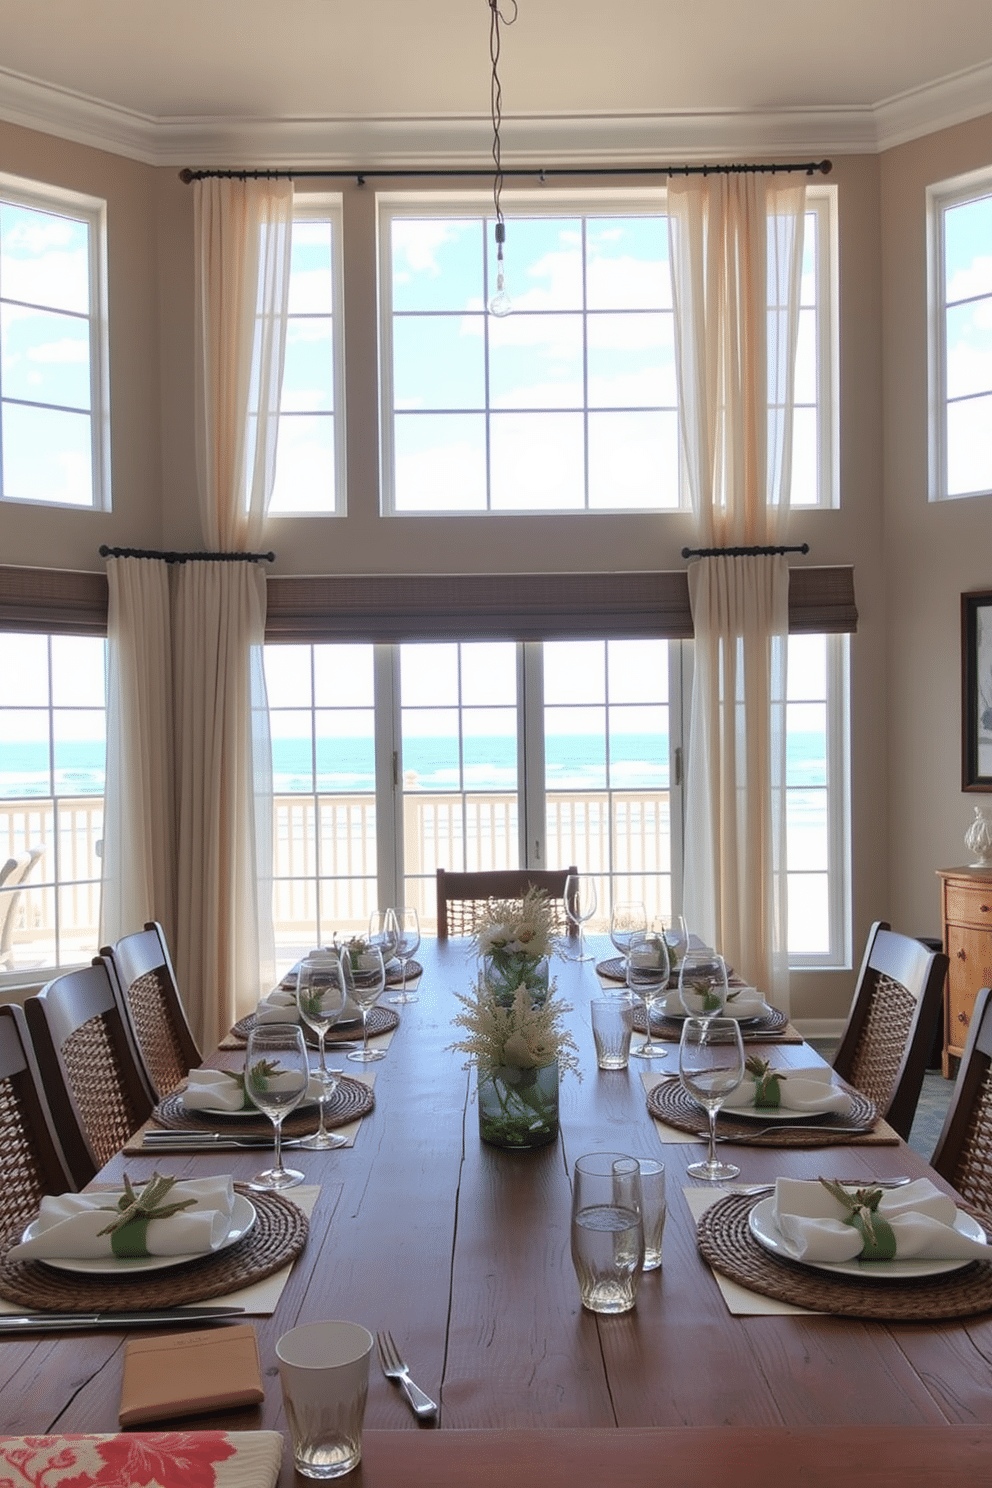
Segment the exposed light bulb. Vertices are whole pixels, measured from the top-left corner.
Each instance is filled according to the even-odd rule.
[[[505,288],[505,275],[501,262],[498,268],[496,282],[496,290],[488,305],[489,313],[497,317],[505,317],[512,312],[512,304],[511,299]]]

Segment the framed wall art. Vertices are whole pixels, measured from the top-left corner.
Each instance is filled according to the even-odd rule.
[[[992,793],[992,592],[969,592],[961,595],[962,655],[962,790]]]

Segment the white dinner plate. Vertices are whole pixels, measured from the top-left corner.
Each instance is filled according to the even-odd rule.
[[[231,1227],[225,1240],[216,1250],[173,1256],[154,1256],[130,1258],[113,1257],[88,1259],[45,1258],[43,1264],[62,1271],[93,1275],[116,1275],[148,1272],[178,1266],[212,1254],[217,1254],[233,1245],[247,1234],[255,1224],[257,1216],[254,1206],[244,1195],[237,1193],[234,1200]],[[38,1225],[36,1220],[28,1228],[21,1239],[27,1240],[34,1237]]]
[[[831,1274],[841,1274],[865,1280],[904,1280],[938,1275],[959,1269],[972,1263],[968,1258],[941,1260],[916,1259],[881,1261],[814,1262],[801,1258],[792,1243],[779,1231],[774,1219],[774,1196],[758,1201],[749,1214],[749,1228],[756,1241],[770,1253],[787,1258],[799,1264]],[[969,1215],[959,1210],[953,1228],[966,1237],[981,1241],[987,1239],[981,1225]]]
[[[849,1114],[839,1110],[827,1111],[795,1110],[781,1106],[776,1108],[768,1107],[757,1108],[752,1104],[741,1106],[722,1106],[721,1113],[729,1117],[775,1124],[795,1121],[807,1124],[833,1116],[845,1121],[849,1119]]]
[[[266,1120],[265,1113],[253,1106],[250,1110],[234,1110],[223,1108],[198,1107],[191,1109],[184,1108],[186,1114],[213,1120]],[[308,1097],[286,1115],[291,1116],[295,1113],[317,1108],[318,1100]]]
[[[722,1012],[713,1016],[725,1016],[732,1017],[743,1025],[747,1025],[758,1022],[770,1016],[772,1011],[766,1003],[762,1003],[760,1009],[756,1012],[752,1010],[746,1013],[736,1010],[733,1004],[727,1004]],[[679,1004],[678,1011],[662,1011],[662,1016],[666,1017],[675,1021],[683,1021],[689,1016]],[[695,1014],[691,1016],[703,1016],[700,1014]]]

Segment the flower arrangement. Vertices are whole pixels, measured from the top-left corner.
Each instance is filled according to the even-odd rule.
[[[555,909],[545,890],[531,886],[521,900],[489,900],[476,918],[474,942],[476,955],[490,958],[495,963],[507,963],[522,957],[534,963],[558,952],[556,938],[559,932]]]
[[[463,1008],[453,1020],[455,1026],[465,1030],[468,1036],[447,1047],[468,1056],[467,1067],[475,1067],[482,1076],[496,1074],[518,1084],[520,1073],[545,1066],[557,1060],[560,1070],[574,1070],[580,1075],[577,1046],[571,1033],[562,1026],[562,1016],[572,1008],[555,997],[556,986],[552,983],[549,996],[541,1005],[535,1006],[528,986],[523,982],[515,989],[510,1007],[502,1005],[484,979],[480,978],[470,996],[456,995]]]
[[[452,1021],[468,1035],[448,1047],[468,1055],[467,1066],[477,1068],[480,1130],[482,1139],[503,1147],[521,1149],[542,1146],[555,1139],[558,1129],[558,1087],[560,1072],[571,1069],[580,1075],[576,1042],[561,1020],[570,1007],[556,998],[553,982],[546,998],[536,1000],[526,981],[517,985],[508,1004],[501,992],[480,976],[470,996],[457,995],[462,1009]]]

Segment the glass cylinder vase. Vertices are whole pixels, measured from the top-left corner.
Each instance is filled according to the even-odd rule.
[[[494,995],[500,1006],[511,1007],[516,989],[522,984],[526,985],[531,993],[532,1004],[536,1007],[542,1006],[548,995],[550,979],[550,968],[548,957],[537,958],[517,952],[496,952],[482,958],[482,975],[487,987]]]
[[[509,1150],[526,1150],[546,1145],[556,1140],[559,1123],[559,1072],[557,1060],[538,1068],[526,1069],[504,1066],[485,1073],[480,1071],[478,1081],[479,1126],[481,1139],[493,1145]]]

